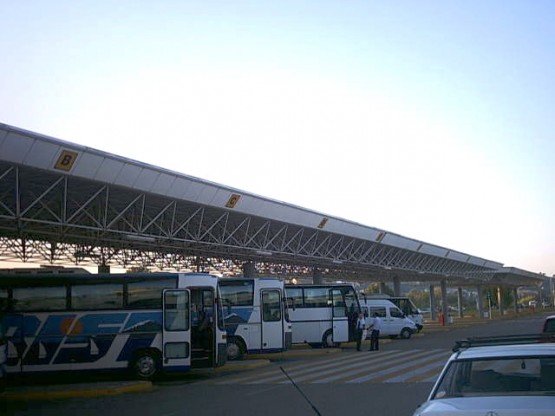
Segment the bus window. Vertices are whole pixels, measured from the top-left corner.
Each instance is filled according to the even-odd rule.
[[[262,296],[263,312],[263,321],[281,321],[282,318],[281,313],[280,295],[278,291],[264,291]]]
[[[165,297],[164,310],[164,315],[165,329],[168,331],[184,331],[189,329],[189,305],[188,292],[184,291],[175,291],[169,290],[164,293]]]
[[[66,286],[57,286],[55,287],[39,287],[13,288],[13,296],[12,303],[14,311],[47,311],[66,310]]]
[[[93,285],[73,285],[71,289],[71,305],[72,309],[81,310],[85,310],[118,309],[123,307],[123,284],[95,284]]]
[[[227,282],[224,280],[220,280],[220,291],[223,302],[223,306],[252,306],[254,297],[254,282],[251,280],[246,280],[239,284],[235,281],[231,282]]]
[[[303,289],[301,288],[289,287],[286,290],[286,294],[288,302],[288,306],[293,309],[297,307],[301,307],[303,304]]]
[[[333,313],[334,317],[342,317],[346,316],[346,306],[343,295],[342,291],[337,289],[333,289],[331,293],[332,294],[333,308]]]
[[[162,305],[162,299],[161,294],[163,289],[169,289],[175,287],[175,281],[150,280],[145,281],[127,283],[127,307],[135,309],[161,309]]]
[[[305,288],[304,299],[304,306],[306,307],[319,308],[323,307],[324,308],[328,307],[328,288],[324,287],[319,288]]]

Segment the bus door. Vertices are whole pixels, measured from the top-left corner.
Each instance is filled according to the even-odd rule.
[[[343,295],[341,289],[330,289],[330,296],[332,304],[332,316],[333,338],[334,342],[344,342],[349,340],[349,336],[348,319],[346,313],[346,307]]]
[[[170,289],[164,290],[163,313],[163,367],[172,370],[182,370],[191,367],[191,337],[190,314],[190,291],[187,289]]]
[[[283,304],[280,291],[275,289],[263,289],[261,292],[262,316],[261,323],[262,327],[261,334],[261,349],[282,349],[284,346],[284,317]]]

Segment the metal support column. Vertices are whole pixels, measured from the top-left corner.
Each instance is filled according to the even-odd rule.
[[[503,298],[503,294],[502,289],[503,288],[499,287],[497,289],[497,300],[499,311],[500,316],[502,316],[504,315]]]
[[[517,315],[519,313],[518,302],[518,290],[516,287],[513,289],[514,307],[514,311]]]
[[[448,314],[447,292],[447,284],[445,279],[444,279],[440,281],[441,292],[442,308],[441,312],[443,316],[443,324],[447,324],[448,322],[448,318],[447,320]]]
[[[319,284],[323,283],[323,276],[322,272],[318,268],[314,268],[313,271],[313,283],[315,284]]]
[[[255,262],[245,262],[247,263],[243,263],[242,267],[243,271],[243,276],[247,278],[251,278],[256,277],[256,266]]]
[[[478,315],[480,319],[483,319],[484,317],[483,302],[483,290],[482,286],[478,286],[477,289],[477,301]]]
[[[401,282],[399,276],[394,276],[393,278],[393,282],[394,296],[401,296]]]
[[[435,289],[434,285],[430,285],[429,288],[430,306],[431,316],[431,320],[434,321],[437,319],[435,293]]]
[[[458,290],[458,314],[459,318],[463,318],[464,314],[463,311],[463,294],[462,287],[459,287]]]

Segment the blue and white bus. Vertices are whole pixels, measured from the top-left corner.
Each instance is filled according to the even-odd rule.
[[[351,284],[342,283],[340,284],[285,284],[286,295],[289,303],[289,313],[292,326],[292,332],[293,344],[306,343],[314,347],[333,347],[338,346],[343,342],[355,341],[355,327],[358,314],[361,310],[356,290]]]
[[[7,346],[7,373],[96,370],[131,370],[139,379],[151,379],[160,372],[184,371],[198,367],[217,367],[226,363],[226,338],[218,286],[218,278],[209,274],[191,273],[141,273],[136,274],[33,275],[0,275],[0,297],[7,306],[1,325],[4,330]]]
[[[265,277],[255,278],[222,278],[219,282],[227,332],[227,358],[231,360],[240,359],[246,354],[274,352],[280,352],[289,348],[291,344],[291,324],[288,319],[287,305],[285,301],[284,283],[277,278]]]

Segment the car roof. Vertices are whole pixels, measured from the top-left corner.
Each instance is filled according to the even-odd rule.
[[[555,357],[555,343],[534,343],[532,344],[497,345],[491,346],[484,346],[468,348],[464,348],[453,355],[452,359],[471,359],[484,358],[507,357],[544,356],[551,356]]]

